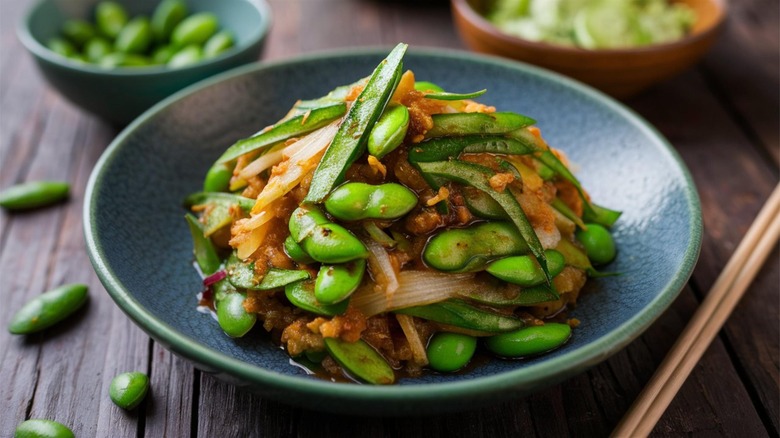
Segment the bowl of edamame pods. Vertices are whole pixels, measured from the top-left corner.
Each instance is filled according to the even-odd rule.
[[[210,373],[274,399],[314,409],[350,414],[405,415],[462,410],[527,394],[581,372],[618,351],[642,333],[672,303],[693,270],[701,243],[701,215],[696,190],[684,165],[669,144],[643,120],[603,94],[556,74],[513,62],[457,52],[419,51],[400,45],[393,49],[324,54],[240,68],[201,83],[137,119],[111,144],[94,169],[85,198],[85,233],[92,264],[110,295],[128,316],[160,343]],[[588,190],[591,213],[572,213],[538,190],[570,190],[566,203],[586,202],[573,181]],[[520,213],[528,200],[553,216]],[[568,173],[562,161],[576,164],[576,176]],[[561,297],[577,288],[576,302]],[[542,146],[542,138],[566,155]]]
[[[205,0],[142,0],[138,1],[60,0],[41,0],[33,6],[18,27],[19,38],[32,55],[47,81],[72,103],[117,125],[125,125],[154,104],[173,93],[193,83],[215,74],[258,59],[270,24],[270,9],[264,0],[227,0],[216,2]]]

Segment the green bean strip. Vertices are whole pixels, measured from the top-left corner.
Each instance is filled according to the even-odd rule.
[[[418,168],[424,173],[444,178],[466,185],[474,187],[490,195],[507,213],[544,271],[547,284],[551,283],[551,277],[547,265],[544,250],[533,228],[527,218],[515,196],[508,191],[498,192],[489,185],[489,178],[494,175],[493,171],[485,167],[470,163],[454,160],[425,163],[417,163]]]
[[[210,275],[216,272],[220,267],[221,261],[212,242],[204,233],[204,227],[193,214],[187,214],[185,217],[189,227],[193,241],[195,258],[203,274]]]
[[[556,300],[560,298],[559,294],[551,287],[544,285],[537,286],[526,288],[512,287],[517,291],[513,295],[509,290],[496,288],[496,289],[487,288],[479,291],[464,294],[457,294],[461,297],[480,303],[492,306],[504,307],[527,306]]]
[[[337,338],[324,338],[325,346],[331,357],[350,373],[361,380],[373,384],[391,384],[395,381],[394,371],[381,355],[372,348],[369,344],[362,340],[352,343],[345,342]]]
[[[307,203],[319,203],[341,182],[348,167],[365,151],[370,129],[381,114],[395,89],[400,78],[402,67],[402,59],[408,45],[402,43],[395,47],[385,60],[378,65],[365,87],[349,110],[330,145],[327,149],[313,176],[310,189],[305,199]]]
[[[328,124],[342,116],[346,111],[346,104],[342,102],[337,102],[329,105],[314,109],[275,124],[269,129],[261,131],[250,137],[238,141],[230,147],[216,160],[215,164],[228,162],[250,152],[266,149],[279,142],[311,132]]]
[[[270,268],[263,277],[261,281],[257,282],[254,267],[254,263],[246,263],[240,260],[234,251],[228,258],[226,262],[226,268],[229,282],[234,286],[238,288],[250,290],[270,290],[280,288],[297,281],[308,279],[310,276],[307,271],[301,270],[290,270],[274,268]]]
[[[589,203],[590,208],[584,210],[583,217],[585,221],[602,225],[609,228],[615,223],[622,213],[618,211],[612,210],[598,205],[594,203]]]
[[[436,114],[432,116],[434,126],[425,134],[426,138],[457,136],[480,134],[502,134],[511,132],[535,124],[535,120],[523,115],[509,112],[496,112],[494,113],[460,113]]]
[[[423,142],[410,148],[408,154],[408,160],[413,163],[439,161],[443,161],[457,157],[462,153],[526,154],[535,153],[535,149],[515,139],[497,135],[488,136],[475,134],[456,137],[443,137],[431,139]]]
[[[429,91],[424,93],[424,97],[428,99],[438,100],[453,101],[469,99],[473,99],[479,97],[483,95],[487,92],[487,89],[483,89],[478,91],[470,93],[454,93],[442,91]]]
[[[411,307],[393,311],[396,313],[414,316],[431,321],[463,328],[493,333],[499,333],[514,330],[524,326],[524,322],[520,319],[491,312],[472,306],[461,300],[451,299],[443,302],[428,305]]]

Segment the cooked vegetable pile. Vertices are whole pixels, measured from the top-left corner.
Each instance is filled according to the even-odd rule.
[[[64,23],[59,36],[49,40],[46,46],[54,52],[77,62],[97,64],[101,68],[164,66],[175,68],[186,67],[219,55],[234,46],[233,34],[225,30],[220,31],[217,17],[213,14],[204,12],[188,15],[188,8],[182,0],[163,0],[156,8],[150,18],[139,16],[130,18],[126,10],[118,2],[102,1],[95,8],[95,24],[82,20],[70,20]]]
[[[695,12],[687,5],[666,0],[496,0],[486,17],[505,33],[528,40],[593,49],[612,49],[644,46],[671,42],[683,38],[690,30],[696,20]]]
[[[609,263],[617,253],[608,229],[621,214],[594,204],[568,168],[563,154],[548,147],[531,118],[472,101],[486,90],[466,94],[450,93],[431,83],[416,81],[411,71],[403,72],[402,61],[407,45],[399,44],[369,77],[336,89],[319,99],[298,101],[282,120],[229,147],[205,175],[204,191],[190,195],[185,202],[193,213],[186,216],[194,242],[196,262],[205,279],[201,304],[212,308],[223,331],[232,338],[246,335],[258,321],[296,361],[330,379],[346,377],[366,383],[391,384],[400,376],[415,376],[425,371],[452,372],[464,368],[481,347],[502,358],[522,358],[550,351],[566,343],[577,321],[564,318],[566,308],[573,305],[588,276],[600,275],[592,266]]]

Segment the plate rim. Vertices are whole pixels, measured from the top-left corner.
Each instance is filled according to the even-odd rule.
[[[137,129],[169,105],[190,95],[223,81],[258,71],[342,57],[385,56],[389,48],[383,46],[349,50],[335,50],[242,66],[203,80],[168,97],[145,112],[124,129],[110,144],[96,163],[88,180],[83,211],[85,240],[89,258],[99,279],[116,304],[141,328],[167,349],[197,364],[260,387],[271,397],[281,401],[292,399],[280,390],[308,394],[329,399],[349,399],[355,402],[429,402],[463,396],[484,396],[511,391],[520,395],[577,374],[615,354],[643,333],[675,300],[692,274],[700,253],[703,229],[700,200],[689,170],[670,142],[647,121],[627,107],[593,88],[548,70],[512,60],[460,51],[435,48],[410,48],[409,53],[421,56],[431,56],[492,65],[519,71],[541,79],[558,83],[606,106],[656,141],[661,152],[665,152],[678,165],[686,184],[684,190],[691,214],[688,223],[691,240],[676,274],[657,296],[638,313],[606,334],[575,350],[536,364],[488,376],[466,378],[461,381],[382,386],[335,383],[303,376],[286,375],[231,357],[198,342],[156,318],[139,303],[120,282],[106,261],[102,247],[97,240],[93,212],[97,194],[96,188],[121,144]]]

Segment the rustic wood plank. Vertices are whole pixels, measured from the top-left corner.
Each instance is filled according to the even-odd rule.
[[[158,344],[154,343],[151,361],[150,384],[151,391],[146,403],[144,436],[151,437],[183,437],[189,435],[192,427],[191,420],[195,372],[191,364],[167,351]]]

